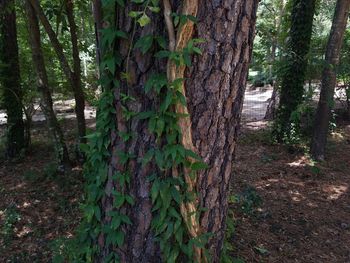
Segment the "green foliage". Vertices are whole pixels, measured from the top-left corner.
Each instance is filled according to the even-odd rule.
[[[12,238],[14,233],[14,226],[20,219],[20,215],[17,210],[15,206],[12,205],[5,209],[3,216],[4,218],[3,223],[0,230],[0,236],[4,243],[5,247],[8,245]]]
[[[234,252],[234,248],[232,244],[232,239],[234,236],[236,225],[236,223],[234,219],[234,215],[232,209],[229,208],[227,217],[226,218],[226,226],[227,228],[225,234],[225,238],[224,242],[223,249],[220,261],[222,263],[229,263],[234,262],[238,263],[240,262],[244,263],[244,261],[240,261],[240,259],[234,258],[230,255]],[[237,201],[237,197],[235,196],[230,196],[229,205],[234,205]]]
[[[289,33],[289,39],[287,47],[288,51],[285,58],[284,68],[282,70],[280,103],[275,124],[274,133],[278,141],[283,142],[290,139],[290,137],[294,137],[299,128],[299,123],[294,121],[297,119],[295,117],[293,121],[293,113],[303,101],[304,89],[304,83],[306,75],[307,65],[307,55],[309,51],[312,31],[313,18],[315,11],[315,0],[293,0],[292,3],[293,3],[291,15],[291,27]]]
[[[100,232],[105,236],[105,245],[111,247],[123,247],[125,237],[124,226],[134,224],[125,212],[125,208],[134,206],[135,201],[127,191],[132,179],[128,166],[129,162],[135,159],[134,154],[120,150],[117,151],[119,167],[124,167],[117,170],[113,177],[116,187],[111,190],[111,194],[114,198],[113,209],[107,214],[110,218],[109,223],[102,223],[103,212],[99,204],[102,198],[109,194],[104,191],[110,155],[111,137],[112,131],[117,133],[125,143],[135,136],[130,130],[115,130],[115,121],[114,94],[115,90],[120,89],[120,81],[129,80],[129,72],[119,72],[121,67],[121,56],[114,47],[122,39],[131,39],[130,48],[138,49],[145,54],[155,48],[161,49],[154,55],[158,59],[167,58],[175,62],[176,66],[191,64],[190,55],[202,53],[195,45],[203,40],[193,39],[182,52],[171,52],[166,49],[166,42],[163,37],[151,35],[142,36],[138,39],[134,39],[135,33],[130,36],[115,27],[115,14],[113,6],[124,7],[124,1],[102,0],[104,15],[108,27],[102,30],[102,46],[105,54],[100,66],[102,75],[100,81],[104,91],[99,101],[96,130],[97,131],[87,136],[90,144],[83,146],[87,156],[85,167],[85,174],[87,182],[86,190],[87,194],[83,209],[84,213],[84,221],[80,227],[78,242],[79,246],[79,252],[72,256],[74,260],[80,262],[92,262],[98,250],[95,240]],[[182,135],[178,125],[178,119],[187,117],[174,112],[175,105],[187,103],[180,90],[183,79],[178,79],[169,84],[165,75],[161,73],[152,75],[145,85],[145,93],[155,94],[159,103],[158,107],[145,112],[135,112],[129,109],[128,102],[137,100],[126,91],[120,90],[122,114],[129,128],[132,120],[136,118],[148,124],[148,130],[156,139],[156,143],[138,162],[144,166],[151,162],[155,164],[157,168],[149,175],[149,180],[152,184],[150,195],[153,206],[152,210],[153,216],[151,226],[155,239],[159,243],[164,261],[169,262],[175,262],[178,257],[186,258],[186,262],[191,262],[193,255],[193,247],[197,246],[203,248],[208,235],[203,235],[193,239],[188,233],[185,220],[181,214],[180,208],[181,204],[193,201],[197,193],[188,190],[182,172],[183,167],[191,171],[191,176],[195,176],[195,171],[206,168],[206,166],[195,153],[183,147],[180,141]],[[158,1],[133,0],[140,6],[142,11],[130,11],[129,15],[134,21],[134,32],[136,27],[143,27],[152,22],[149,12],[157,14],[160,9]],[[119,258],[115,252],[111,252],[104,261],[109,262],[118,262]],[[175,168],[179,171],[179,177],[168,177]],[[184,21],[193,17],[180,17],[178,22]],[[126,67],[128,69],[128,59]]]
[[[47,178],[48,178],[52,179],[56,177],[58,170],[57,171],[58,166],[57,168],[57,163],[53,162],[51,163],[47,163],[49,164],[45,165],[43,172],[43,175]]]
[[[33,170],[29,170],[25,171],[23,175],[24,179],[31,182],[35,182],[39,180],[40,176],[39,176],[38,172],[37,172]]]
[[[262,200],[260,196],[257,192],[255,188],[251,186],[247,186],[241,193],[237,194],[236,198],[240,209],[244,214],[248,215],[252,215],[255,211],[255,209],[262,205]]]

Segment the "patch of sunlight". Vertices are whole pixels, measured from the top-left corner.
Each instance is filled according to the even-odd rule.
[[[322,188],[323,191],[328,194],[327,200],[333,200],[340,199],[338,198],[348,191],[348,185],[346,184],[341,184],[339,185],[327,185]]]
[[[293,162],[287,163],[288,166],[293,167],[304,167],[308,165],[313,165],[310,162],[309,158],[305,157],[307,156],[303,156],[297,160]]]
[[[22,205],[23,208],[27,208],[27,207],[31,206],[31,203],[25,201]]]
[[[26,185],[27,184],[23,182],[21,183],[20,183],[15,186],[10,188],[9,190],[13,191],[11,190],[17,190],[25,187]]]
[[[32,232],[32,229],[26,226],[24,226],[21,230],[17,232],[16,236],[20,238],[26,235],[27,235]]]
[[[333,139],[338,142],[344,141],[345,138],[344,137],[341,133],[337,132],[332,132],[331,135],[332,139]]]
[[[306,199],[305,198],[298,190],[290,190],[289,193],[291,195],[291,199],[296,202],[300,202]]]
[[[313,208],[317,208],[318,206],[319,205],[313,202],[309,201],[308,201],[306,205]]]
[[[72,238],[73,236],[73,234],[69,232],[66,232],[68,233],[64,236],[67,238]]]
[[[265,128],[267,128],[269,124],[269,121],[262,120],[260,121],[255,121],[247,122],[245,125],[247,129],[255,131],[255,130],[259,130]]]

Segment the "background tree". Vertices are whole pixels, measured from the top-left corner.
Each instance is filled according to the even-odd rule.
[[[156,1],[141,1],[137,4],[128,2],[124,6],[119,0],[117,10],[113,1],[104,4],[103,13],[108,25],[102,32],[103,54],[102,65],[105,69],[101,81],[104,87],[97,118],[97,132],[91,138],[86,170],[88,181],[87,203],[85,207],[86,220],[82,227],[86,246],[82,249],[85,259],[100,262],[117,259],[123,262],[160,262],[161,258],[172,261],[204,261],[203,246],[208,233],[212,233],[207,246],[212,256],[211,262],[219,262],[224,236],[229,184],[232,173],[232,163],[255,29],[256,12],[258,1],[240,0],[234,3],[205,1],[183,1],[182,5],[170,5],[170,1],[163,1],[164,18]],[[197,160],[202,158],[209,168],[195,175],[197,171],[207,166]],[[194,20],[198,20],[194,39],[192,39]],[[191,63],[191,55],[195,53],[201,53]],[[207,209],[198,219],[200,207]],[[175,10],[182,10],[176,15]]]
[[[86,132],[86,128],[84,110],[85,107],[84,94],[81,83],[80,74],[80,62],[78,49],[77,44],[76,27],[73,16],[71,8],[72,2],[67,2],[67,5],[70,15],[68,15],[69,19],[71,37],[73,53],[73,70],[72,70],[66,57],[64,53],[63,48],[57,37],[57,36],[45,14],[38,0],[29,0],[49,37],[53,47],[56,53],[60,63],[63,71],[67,78],[71,86],[74,96],[76,105],[75,106],[75,111],[77,118],[79,141],[83,143],[87,140],[85,138]]]
[[[78,35],[77,26],[75,21],[73,0],[64,0],[65,10],[66,8],[67,17],[71,39],[72,51],[73,62],[73,66],[72,75],[74,83],[74,90],[75,90],[74,94],[76,103],[75,108],[77,119],[79,140],[82,144],[86,142],[85,134],[86,136],[86,130],[85,115],[84,111],[85,107],[85,98],[84,93],[82,88],[81,73],[81,63],[79,55]]]
[[[14,1],[10,0],[1,0],[0,3],[0,77],[2,94],[4,99],[4,105],[7,115],[7,156],[11,158],[16,157],[25,146],[24,129],[22,103],[22,94],[20,82],[20,75],[18,51],[16,21],[16,17]]]
[[[94,0],[93,3],[93,13],[95,29],[96,49],[96,57],[97,65],[101,65],[100,64],[102,56],[101,51],[101,31],[103,28],[103,24],[102,17],[103,19],[102,9],[102,5],[101,0]]]
[[[30,3],[27,0],[25,3],[26,12],[28,20],[28,25],[29,35],[32,53],[32,60],[35,67],[36,68],[37,82],[38,89],[41,95],[40,106],[45,116],[49,130],[49,132],[52,137],[57,158],[59,163],[65,166],[69,166],[69,156],[67,148],[65,142],[62,130],[57,120],[53,107],[51,92],[49,88],[49,83],[46,70],[44,58],[41,46],[41,41],[40,30],[38,20],[34,10]]]
[[[350,2],[345,0],[338,0],[335,10],[332,27],[327,46],[326,55],[326,59],[325,57],[326,64],[323,70],[321,86],[321,92],[315,119],[314,130],[311,147],[311,153],[314,158],[318,160],[324,160],[325,149],[331,114],[331,110],[333,107],[335,84],[336,86],[336,68],[339,62],[340,53],[349,13]]]
[[[292,120],[292,114],[302,102],[304,91],[304,84],[307,65],[307,55],[309,51],[311,37],[312,31],[312,27],[316,1],[314,0],[292,0],[291,23],[291,27],[289,32],[288,47],[288,52],[282,74],[280,101],[275,128],[275,132],[277,140],[282,141],[290,138],[292,134],[296,131],[298,124],[297,122]]]

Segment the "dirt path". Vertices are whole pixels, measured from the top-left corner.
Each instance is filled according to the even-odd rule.
[[[240,193],[241,199],[234,207],[237,228],[232,241],[236,251],[236,256],[243,259],[247,262],[268,262],[337,263],[350,263],[350,195],[349,191],[350,183],[350,134],[345,134],[344,129],[334,135],[329,144],[328,151],[328,158],[326,162],[314,165],[301,153],[291,153],[284,147],[270,144],[268,134],[263,131],[253,131],[245,130],[238,147],[234,183],[234,193]]]

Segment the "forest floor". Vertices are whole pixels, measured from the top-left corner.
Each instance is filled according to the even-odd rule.
[[[80,219],[80,206],[83,190],[83,179],[80,166],[73,167],[72,172],[64,175],[56,174],[56,166],[53,162],[54,158],[53,149],[48,140],[48,135],[46,127],[43,122],[34,122],[32,132],[32,146],[23,158],[10,162],[0,158],[0,262],[23,263],[34,262],[32,263],[52,262],[52,251],[59,251],[60,240],[72,237]],[[72,146],[74,141],[75,121],[67,119],[60,121],[65,131],[70,131],[65,137]],[[94,120],[88,120],[87,125],[92,124]],[[73,153],[74,149],[69,150]]]
[[[349,124],[340,124],[336,132],[331,136],[327,153],[327,161],[320,163],[311,162],[302,148],[290,148],[272,143],[268,131],[263,122],[243,126],[237,148],[231,200],[235,200],[231,207],[234,214],[235,231],[229,239],[235,257],[242,259],[247,263],[254,262],[300,262],[343,263],[350,262],[350,133]],[[74,231],[80,220],[80,203],[82,199],[83,181],[80,166],[75,167],[71,173],[66,175],[56,175],[53,162],[53,148],[49,145],[47,132],[43,122],[34,123],[32,150],[24,157],[16,161],[10,162],[0,159],[0,262],[32,263],[51,262],[52,251],[59,251],[59,241],[73,236]],[[70,143],[74,143],[74,120],[61,120],[65,131],[71,131],[66,136]],[[89,120],[88,125],[93,126],[93,120]]]
[[[267,128],[255,128],[262,124],[255,126],[251,124],[244,127],[238,143],[233,183],[233,198],[235,202],[232,206],[235,225],[235,231],[230,239],[233,243],[234,256],[248,262],[286,263],[290,262],[313,263],[350,263],[350,123],[341,123],[329,139],[327,154],[327,160],[320,163],[313,163],[302,148],[294,148],[273,144]]]

